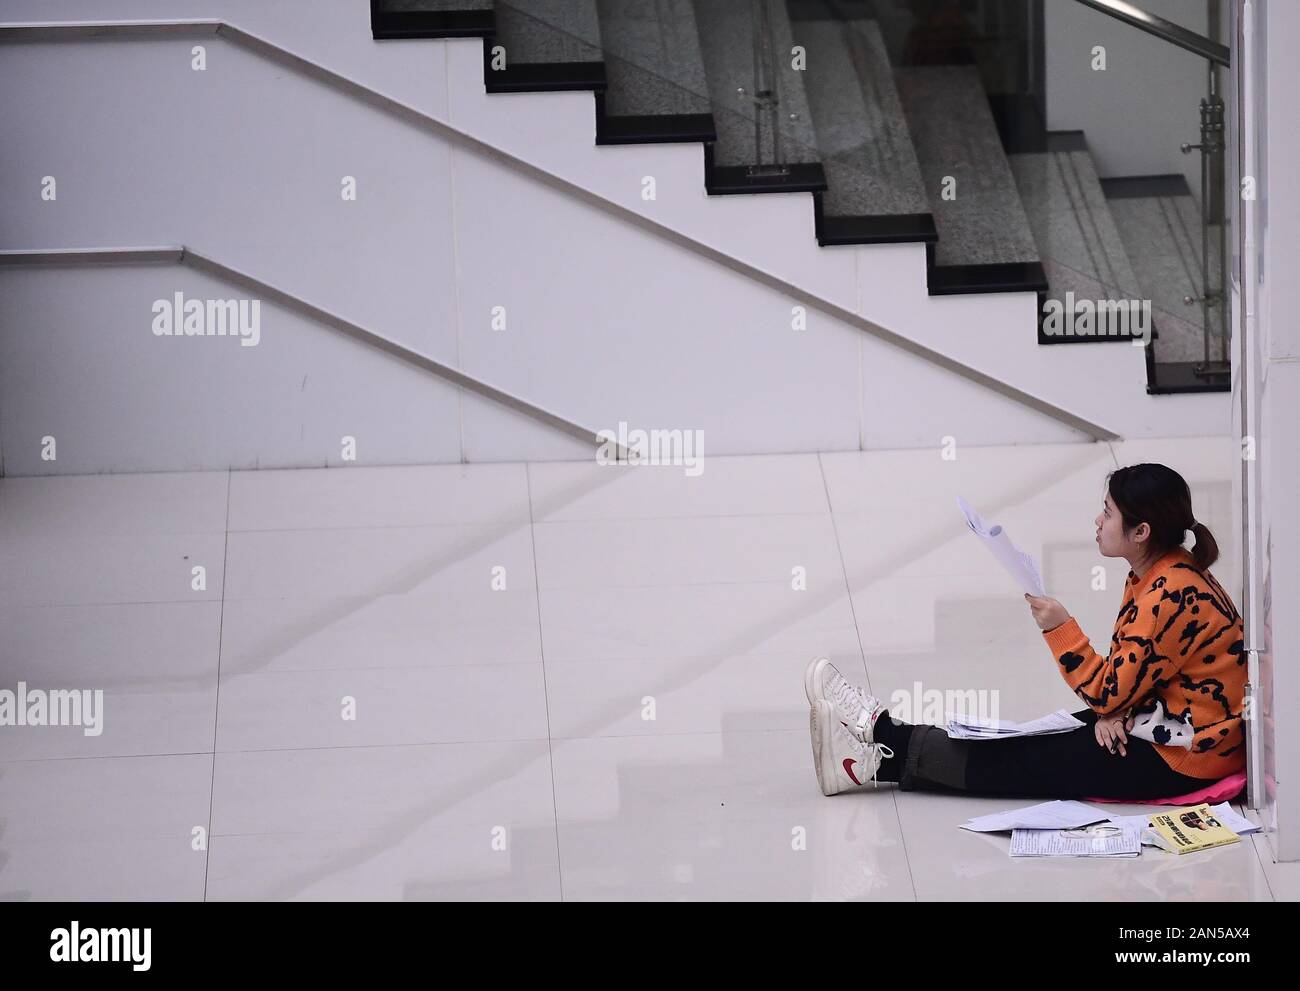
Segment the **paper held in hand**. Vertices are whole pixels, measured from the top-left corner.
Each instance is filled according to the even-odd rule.
[[[1023,591],[1036,596],[1046,596],[1038,564],[1033,557],[1015,547],[1004,528],[998,525],[987,526],[969,504],[960,495],[957,500],[971,530],[1020,587]]]

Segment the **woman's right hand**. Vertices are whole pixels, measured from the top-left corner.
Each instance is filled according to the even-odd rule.
[[[1099,744],[1107,749],[1113,754],[1117,752],[1122,756],[1126,756],[1127,730],[1132,728],[1135,718],[1120,712],[1109,716],[1099,716],[1095,722],[1094,731]]]

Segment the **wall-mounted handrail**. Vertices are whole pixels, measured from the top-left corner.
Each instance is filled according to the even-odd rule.
[[[1084,5],[1099,11],[1225,67],[1230,65],[1230,49],[1220,43],[1151,13],[1123,0],[1075,0]]]
[[[184,264],[198,271],[242,288],[311,320],[328,326],[361,343],[381,351],[511,410],[530,417],[594,447],[604,443],[596,431],[580,425],[550,410],[528,401],[304,300],[295,295],[183,246],[21,250],[0,250],[0,267],[39,267],[93,265]]]
[[[1096,440],[1118,440],[1119,433],[898,333],[757,266],[752,265],[469,134],[458,127],[339,74],[315,62],[223,20],[211,19],[0,23],[0,41],[52,41],[130,37],[177,37],[189,32],[212,33],[297,72],[455,146],[548,187],[732,271],[804,305],[1085,434]]]

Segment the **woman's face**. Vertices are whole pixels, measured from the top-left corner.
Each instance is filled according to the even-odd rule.
[[[1131,557],[1140,552],[1141,546],[1149,532],[1149,528],[1146,523],[1139,524],[1129,535],[1125,534],[1121,515],[1108,492],[1105,493],[1103,510],[1095,519],[1097,541],[1100,553],[1106,557]]]

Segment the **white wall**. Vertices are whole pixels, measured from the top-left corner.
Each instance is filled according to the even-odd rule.
[[[971,445],[1082,440],[1084,435],[814,311],[804,334],[790,330],[791,299],[491,160],[476,156],[218,39],[208,39],[208,70],[190,70],[192,39],[9,44],[0,63],[0,132],[22,138],[0,144],[0,248],[184,244],[586,425],[704,428],[711,454],[927,446],[950,434]],[[419,88],[426,108],[525,158],[1007,382],[1130,436],[1224,434],[1229,424],[1224,396],[1147,397],[1140,350],[1125,345],[1037,347],[1032,294],[928,298],[923,251],[918,245],[817,248],[808,196],[708,197],[703,191],[700,146],[594,147],[592,97],[583,93],[486,96],[476,41],[374,44],[362,4],[141,3],[112,4],[114,16],[238,13],[237,23],[406,97]],[[86,279],[140,280],[162,298],[175,272],[5,274],[17,288],[0,301],[0,328],[6,359],[0,396],[0,434],[9,473],[195,466],[321,464],[338,455],[332,434],[305,448],[250,420],[246,436],[213,439],[210,449],[139,437],[141,420],[122,421],[135,435],[116,449],[95,388],[67,388],[63,423],[95,427],[80,459],[53,465],[33,459],[49,413],[24,383],[42,367],[49,341],[93,332],[103,316]],[[391,425],[385,461],[574,457],[572,443],[485,401],[452,391],[457,429],[416,416],[432,436],[404,447],[410,422]],[[170,408],[187,383],[214,374],[226,406],[266,409],[249,390],[275,380],[278,359],[250,357],[216,371],[197,362],[198,351],[174,348],[152,362],[159,381],[140,381],[130,348],[102,352],[96,374],[137,381],[136,402],[156,412]],[[354,388],[361,397],[405,389],[405,370],[375,364],[355,372]],[[113,313],[117,333],[148,334],[148,310]],[[43,5],[10,1],[0,9],[9,22],[44,14]],[[338,185],[345,174],[358,178],[359,201],[343,203]],[[107,15],[100,4],[66,3],[57,13]],[[42,202],[38,189],[45,174],[58,179],[58,201]],[[494,306],[506,306],[508,330],[492,331],[487,321]],[[658,179],[658,199],[640,200],[641,178]],[[264,359],[271,379],[239,374]],[[43,303],[41,293],[68,296],[66,307]],[[405,68],[390,77],[383,60],[392,57]],[[164,432],[166,418],[142,417]],[[320,9],[322,25],[301,15]]]
[[[1261,222],[1258,349],[1261,355],[1259,466],[1260,545],[1255,550],[1256,579],[1261,589],[1261,671],[1267,792],[1266,821],[1276,828],[1269,837],[1278,860],[1300,860],[1300,711],[1300,672],[1293,660],[1300,651],[1300,618],[1292,605],[1300,596],[1300,473],[1294,429],[1300,418],[1300,331],[1293,317],[1293,275],[1300,266],[1300,196],[1290,178],[1300,157],[1300,135],[1295,126],[1295,94],[1300,91],[1300,70],[1292,54],[1300,39],[1300,5],[1276,0],[1257,1],[1263,61],[1257,78],[1263,87],[1263,136],[1258,213]]]
[[[1207,93],[1206,60],[1072,0],[1045,0],[1045,32],[1048,127],[1054,130],[1083,130],[1102,177],[1183,173],[1194,195],[1199,199],[1200,179],[1199,153],[1181,154],[1181,143],[1199,143],[1199,100]],[[1202,34],[1207,34],[1205,0],[1141,0],[1138,7]],[[1104,45],[1107,58],[1106,71],[1092,70],[1092,49]]]

